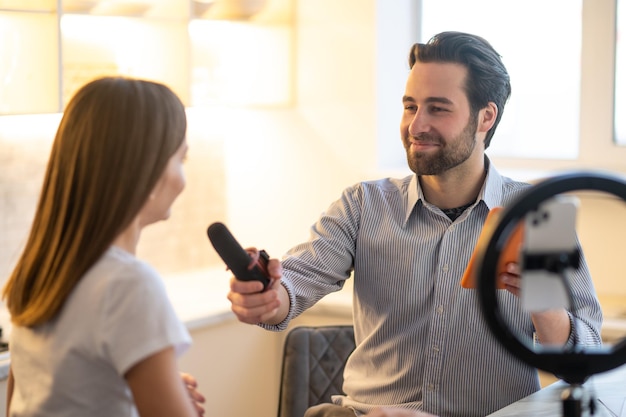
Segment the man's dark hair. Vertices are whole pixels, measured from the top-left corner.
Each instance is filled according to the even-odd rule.
[[[411,69],[417,61],[424,63],[434,62],[455,63],[460,64],[467,68],[467,78],[465,82],[465,88],[469,103],[472,116],[474,116],[490,102],[494,102],[499,110],[494,125],[486,134],[484,144],[487,149],[504,111],[504,106],[511,93],[511,88],[509,75],[499,55],[491,45],[483,38],[475,35],[459,32],[443,32],[432,37],[426,44],[417,43],[412,46],[409,57],[409,65]]]

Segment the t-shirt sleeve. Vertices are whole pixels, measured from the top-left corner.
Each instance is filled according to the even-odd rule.
[[[164,284],[156,272],[146,264],[138,263],[131,267],[125,268],[111,280],[107,288],[100,319],[102,331],[98,342],[102,353],[113,365],[120,375],[124,374],[134,365],[144,359],[169,347],[174,347],[177,357],[191,346],[191,338],[186,328],[178,318],[168,297]]]

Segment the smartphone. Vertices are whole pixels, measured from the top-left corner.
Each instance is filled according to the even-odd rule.
[[[501,215],[503,211],[503,207],[494,207],[489,211],[473,252],[468,263],[461,280],[461,286],[468,289],[477,288],[480,263],[484,257],[488,245],[498,224]],[[520,264],[521,243],[523,238],[523,222],[520,222],[512,232],[502,250],[497,263],[496,274],[499,275],[506,272],[506,265],[512,262]],[[500,279],[496,279],[496,289],[505,289],[506,287]]]
[[[529,311],[542,311],[552,309],[568,307],[570,302],[567,278],[564,273],[567,269],[578,268],[579,253],[576,234],[576,221],[579,202],[577,198],[567,195],[558,195],[538,205],[537,209],[526,214],[524,221],[524,236],[522,246],[522,266],[521,299],[523,308]]]

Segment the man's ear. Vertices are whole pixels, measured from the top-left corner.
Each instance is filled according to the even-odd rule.
[[[479,111],[478,120],[477,132],[485,133],[491,129],[495,123],[498,114],[498,110],[497,105],[493,102],[489,102],[486,107],[485,107]]]

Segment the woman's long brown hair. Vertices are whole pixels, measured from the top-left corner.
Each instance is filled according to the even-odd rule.
[[[167,87],[155,82],[118,77],[107,77],[90,82],[79,90],[68,104],[55,137],[32,227],[24,249],[4,288],[3,295],[14,325],[33,327],[48,322],[58,314],[68,296],[82,277],[137,215],[163,172],[170,158],[182,143],[186,133],[186,120],[184,107],[179,98]]]

